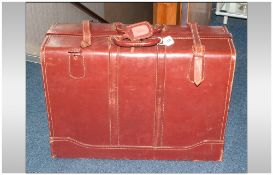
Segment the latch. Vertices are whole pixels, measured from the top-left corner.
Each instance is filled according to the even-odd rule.
[[[69,76],[74,79],[79,79],[85,77],[85,60],[83,56],[82,57],[82,53],[81,49],[73,49],[68,51],[69,55]]]

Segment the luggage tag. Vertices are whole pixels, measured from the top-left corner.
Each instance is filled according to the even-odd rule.
[[[132,41],[134,41],[148,38],[152,36],[154,31],[153,27],[147,21],[143,21],[145,22],[142,22],[130,25],[126,27],[125,35]]]
[[[161,45],[170,46],[174,44],[174,41],[172,37],[170,36],[168,36],[163,38],[159,37],[161,40],[158,44],[159,45]]]

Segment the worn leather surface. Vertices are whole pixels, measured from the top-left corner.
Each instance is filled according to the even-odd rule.
[[[51,157],[72,158],[99,158],[122,159],[163,159],[186,160],[213,160],[218,161],[223,159],[224,137],[225,129],[234,73],[236,53],[231,35],[226,28],[219,26],[197,26],[197,33],[201,43],[205,48],[202,61],[201,79],[196,78],[196,67],[200,67],[195,61],[196,54],[194,48],[194,36],[189,26],[184,27],[178,26],[166,26],[162,32],[155,33],[151,38],[170,36],[176,41],[172,46],[157,45],[146,47],[121,47],[113,43],[112,37],[121,35],[112,24],[102,24],[90,23],[89,27],[90,31],[86,32],[82,24],[57,24],[52,26],[47,33],[41,48],[41,59],[50,133]],[[88,47],[81,47],[82,41],[87,41]],[[83,37],[84,30],[91,38]],[[197,86],[195,79],[200,82]]]

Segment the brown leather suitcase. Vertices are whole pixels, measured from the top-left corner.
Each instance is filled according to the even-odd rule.
[[[194,23],[183,27],[160,25],[151,26],[148,22],[126,25],[119,23],[108,24],[92,23],[84,20],[82,24],[57,24],[52,26],[47,33],[41,48],[41,63],[48,115],[51,151],[52,157],[63,158],[98,158],[121,159],[156,159],[179,160],[212,160],[219,161],[223,160],[224,137],[234,72],[236,53],[231,36],[226,27],[218,26],[200,26]]]

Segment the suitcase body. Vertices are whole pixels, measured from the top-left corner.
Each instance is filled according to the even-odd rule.
[[[129,33],[127,39],[121,38],[127,26],[119,28],[117,24],[98,24],[85,21],[81,24],[61,24],[53,25],[47,33],[41,48],[41,62],[48,116],[50,136],[51,153],[52,157],[63,158],[98,158],[121,159],[155,159],[178,160],[210,160],[219,161],[223,160],[224,137],[234,72],[236,52],[233,44],[232,37],[225,27],[217,26],[198,26],[192,23],[185,27],[177,26],[165,26],[150,30],[144,22],[132,27],[129,32],[140,32],[140,37],[148,31],[148,39],[139,40],[134,43],[128,39]],[[162,42],[168,35],[175,42],[169,46]],[[137,37],[139,33],[133,33],[132,37]]]

